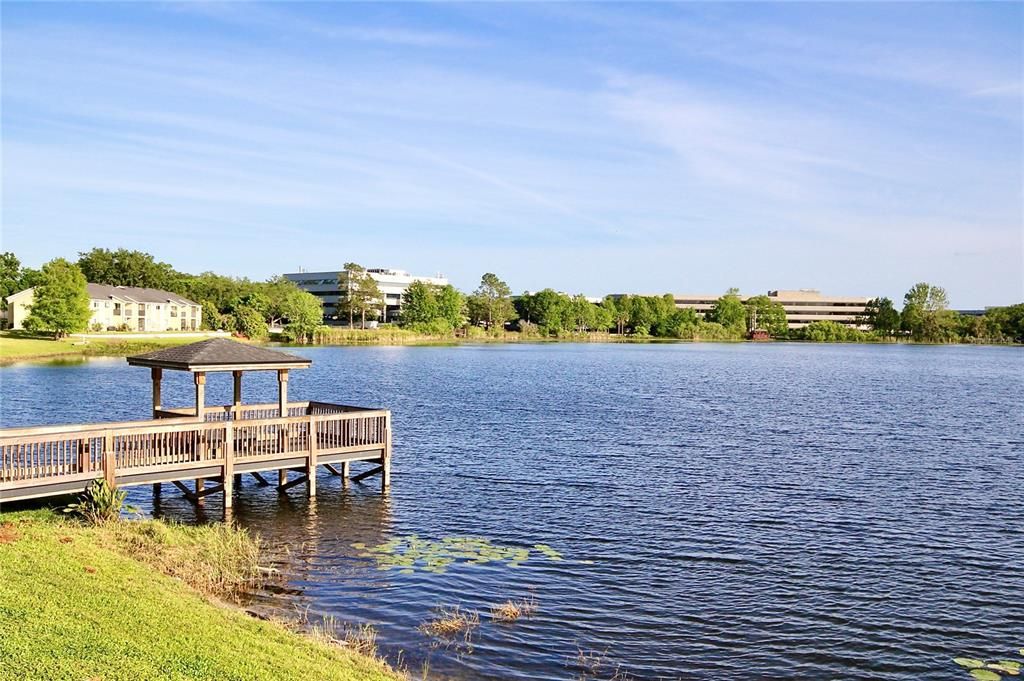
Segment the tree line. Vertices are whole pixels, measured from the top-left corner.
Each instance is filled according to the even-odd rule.
[[[25,323],[27,330],[52,333],[57,337],[86,330],[91,316],[86,283],[159,289],[180,295],[203,306],[202,329],[224,330],[255,339],[267,338],[270,327],[281,327],[287,339],[305,343],[322,323],[322,307],[319,300],[282,276],[262,282],[205,272],[197,275],[182,272],[146,253],[132,250],[95,248],[79,254],[75,263],[61,257],[51,260],[38,269],[23,266],[14,253],[0,253],[0,300],[13,293],[35,287],[33,303]],[[6,311],[6,300],[0,301]]]
[[[421,281],[412,282],[402,297],[398,325],[427,335],[449,335],[460,329],[499,333],[509,330],[540,337],[563,337],[593,333],[694,340],[740,340],[757,328],[774,338],[816,341],[865,341],[905,339],[921,342],[1024,342],[1024,304],[987,309],[982,316],[963,315],[949,309],[946,290],[927,283],[917,283],[905,294],[901,311],[887,297],[873,298],[858,321],[859,328],[827,320],[817,321],[800,328],[789,329],[783,306],[765,294],[742,300],[737,289],[728,289],[706,313],[677,308],[673,296],[611,295],[596,303],[582,295],[570,295],[550,289],[514,295],[508,284],[492,273],[485,273],[476,289],[467,295],[450,285],[438,286]],[[57,258],[37,270],[22,266],[13,252],[0,255],[0,299],[25,288],[36,287],[35,302],[28,321],[31,328],[62,334],[84,330],[90,316],[84,282],[162,289],[184,296],[203,306],[203,329],[223,329],[255,339],[266,338],[270,328],[282,327],[288,339],[302,343],[312,339],[324,320],[322,301],[282,276],[259,282],[207,272],[196,275],[180,272],[149,254],[134,250],[96,248],[80,253],[76,263]],[[340,297],[334,312],[352,327],[385,317],[386,301],[375,278],[363,266],[349,261],[338,274]]]

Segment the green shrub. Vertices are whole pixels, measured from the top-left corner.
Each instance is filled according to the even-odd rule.
[[[80,496],[78,501],[65,507],[64,512],[76,515],[88,523],[96,525],[102,525],[119,519],[123,509],[133,513],[137,511],[132,507],[125,507],[124,503],[127,493],[108,484],[105,479],[100,478],[93,481]]]

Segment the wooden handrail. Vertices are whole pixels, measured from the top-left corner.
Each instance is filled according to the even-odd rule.
[[[176,468],[185,464],[204,465],[224,465],[227,458],[240,461],[246,458],[303,455],[312,460],[320,453],[378,445],[390,451],[390,411],[367,410],[310,414],[299,416],[231,421],[200,421],[194,418],[152,420],[140,422],[55,426],[0,431],[0,488],[30,480],[55,480],[92,472],[114,482],[117,473],[143,469]]]

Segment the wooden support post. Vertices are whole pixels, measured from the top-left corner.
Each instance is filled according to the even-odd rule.
[[[306,472],[306,477],[308,481],[308,495],[311,499],[316,496],[317,447],[316,426],[314,415],[310,415],[308,424],[309,430],[309,438],[308,436],[309,448]]]
[[[161,495],[162,489],[162,483],[154,483],[152,487],[154,500],[159,499]]]
[[[243,371],[233,371],[233,398],[232,419],[236,419],[240,418],[240,409],[242,402],[242,381]]]
[[[234,474],[234,444],[233,421],[229,420],[225,422],[223,479],[224,497],[224,508],[228,509],[232,507],[232,501],[234,488],[234,484],[236,477]]]
[[[341,463],[341,474],[342,478],[343,486],[347,486],[349,484],[351,471],[351,465],[349,461],[345,461]]]
[[[288,470],[283,468],[278,470],[278,486],[281,487],[285,486],[288,482]]]
[[[390,419],[388,419],[385,429],[385,445],[382,460],[381,489],[382,493],[386,493],[389,489],[390,483],[391,454],[392,442],[390,424]]]
[[[195,494],[197,503],[202,503],[202,497],[205,496],[205,480],[201,478],[197,478],[195,481]]]
[[[91,459],[90,455],[91,439],[90,437],[85,437],[79,441],[78,460],[78,472],[81,473],[88,472],[91,468]]]
[[[116,457],[114,449],[114,437],[109,430],[104,432],[103,459],[103,467],[104,479],[110,487],[116,486]]]
[[[203,420],[205,411],[205,389],[206,377],[205,372],[196,372],[194,375],[196,402],[195,410],[196,416],[199,420]]]
[[[283,418],[288,416],[287,396],[288,380],[288,369],[279,369],[277,373],[278,377],[279,395],[278,405],[279,407],[279,416]]]
[[[288,380],[288,370],[280,368],[277,372],[279,392],[278,408],[279,410],[279,417],[283,419],[288,416],[287,396]],[[288,450],[288,424],[281,424],[277,426],[278,434],[278,453],[283,456]],[[279,472],[279,485],[283,485],[287,480],[287,472]]]
[[[154,366],[151,370],[152,388],[152,395],[153,417],[157,418],[157,413],[162,407],[162,394],[161,389],[162,373],[162,369]]]

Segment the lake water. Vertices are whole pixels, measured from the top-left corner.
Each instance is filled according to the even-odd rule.
[[[298,349],[314,361],[312,369],[292,373],[290,397],[389,407],[394,414],[393,488],[382,498],[376,483],[342,487],[337,479],[322,472],[314,504],[299,485],[283,496],[246,480],[236,499],[235,516],[278,549],[289,547],[288,588],[262,605],[376,625],[384,652],[403,650],[413,672],[428,659],[432,677],[540,679],[609,678],[618,670],[635,678],[961,679],[950,659],[956,655],[1007,657],[1024,643],[1024,354],[1019,348],[776,344],[512,345]],[[22,365],[0,369],[3,426],[148,417],[149,371],[127,367],[123,360],[95,360],[74,366]],[[554,561],[534,549],[524,563],[450,564],[443,572],[383,570],[353,542],[373,546],[410,534],[425,540],[476,536],[502,548],[547,544],[563,557]],[[434,647],[416,628],[439,604],[480,610],[507,599],[534,598],[535,616],[507,626],[483,618],[471,646]],[[188,376],[170,374],[165,379],[165,405],[183,406],[192,400]],[[192,521],[197,512],[168,487],[155,513]],[[275,401],[275,378],[268,374],[247,377],[246,401]],[[208,404],[230,402],[230,376],[209,378]],[[210,496],[199,518],[220,519],[220,498]],[[579,651],[604,661],[592,674],[577,664]],[[152,509],[149,488],[132,492],[133,501]]]

